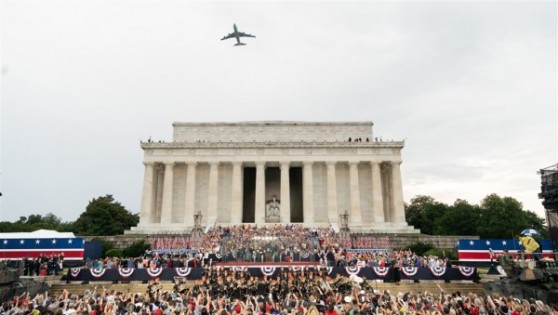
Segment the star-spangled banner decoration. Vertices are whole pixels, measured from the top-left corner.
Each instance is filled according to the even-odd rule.
[[[466,262],[490,262],[490,254],[489,249],[492,249],[494,255],[493,259],[497,260],[499,256],[503,253],[505,248],[512,256],[516,255],[521,250],[525,250],[521,243],[514,239],[480,239],[478,240],[462,239],[458,241],[458,253],[459,261]],[[550,240],[541,240],[540,242],[542,246],[542,257],[552,257],[552,245]]]
[[[49,238],[11,239],[7,238],[5,239],[0,239],[0,259],[18,259],[39,257],[41,255],[64,255],[64,259],[71,260],[81,260],[84,256],[84,241],[80,238]]]

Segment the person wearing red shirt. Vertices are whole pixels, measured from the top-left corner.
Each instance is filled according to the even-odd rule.
[[[324,314],[327,315],[338,315],[337,310],[336,312],[335,308],[333,304],[329,304],[329,305],[327,309]]]

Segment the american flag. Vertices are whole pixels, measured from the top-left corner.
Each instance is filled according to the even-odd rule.
[[[485,239],[473,240],[463,239],[458,241],[458,253],[459,261],[466,262],[491,262],[491,251],[493,260],[497,261],[504,252],[504,248],[516,259],[518,255],[518,252],[525,249],[518,239]],[[542,247],[542,257],[553,257],[552,245],[550,240],[540,240],[539,242]]]
[[[0,260],[13,259],[33,258],[45,255],[47,256],[54,255],[63,255],[65,260],[82,260],[84,256],[84,239],[80,238],[0,238]]]

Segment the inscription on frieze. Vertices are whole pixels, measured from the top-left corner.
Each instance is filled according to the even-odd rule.
[[[174,142],[255,142],[333,142],[346,141],[350,138],[354,139],[359,138],[372,138],[372,122],[301,122],[273,121],[271,122],[249,122],[227,123],[174,123],[173,138]]]

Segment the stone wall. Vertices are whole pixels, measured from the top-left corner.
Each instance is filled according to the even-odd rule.
[[[94,238],[102,239],[106,241],[112,242],[115,246],[117,248],[125,248],[138,241],[145,240],[147,241],[147,235],[132,235],[124,234],[126,235],[110,236],[79,236],[82,237],[87,241],[91,241]]]

